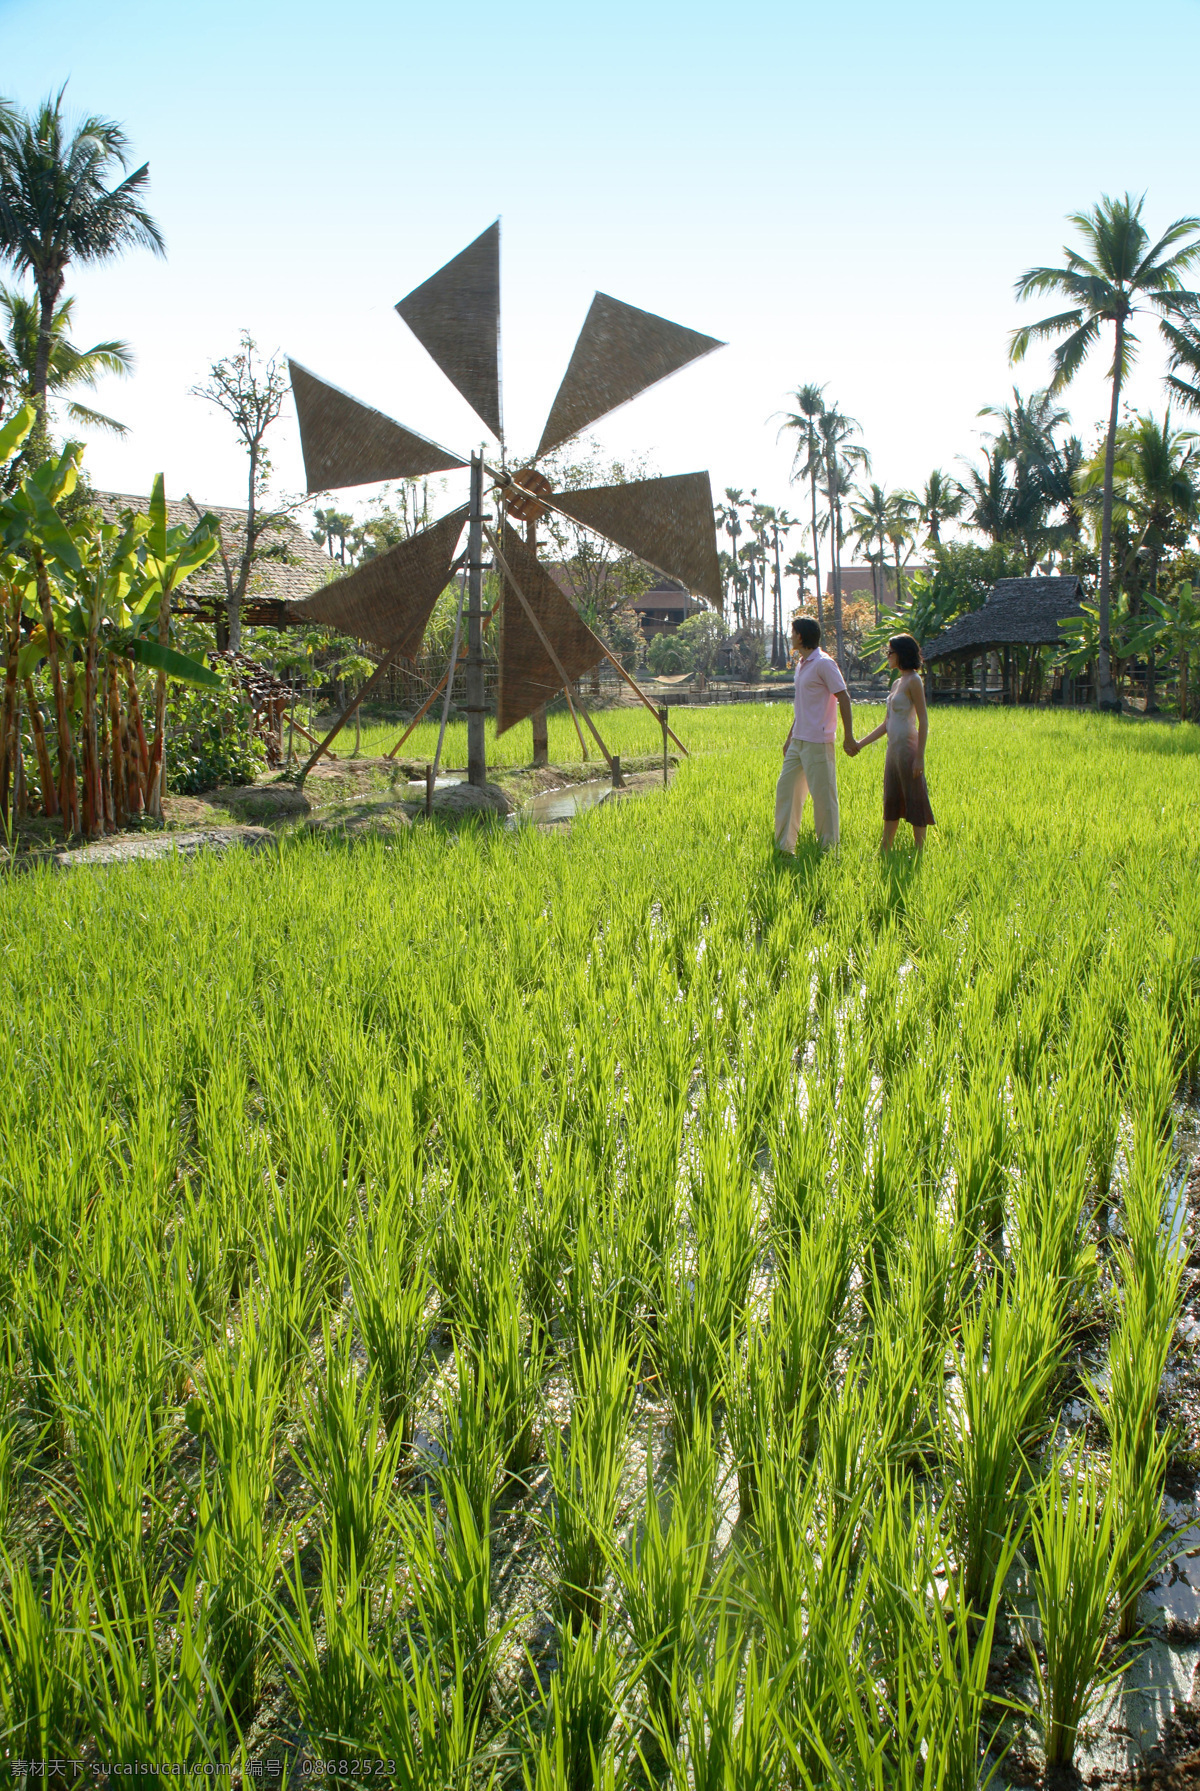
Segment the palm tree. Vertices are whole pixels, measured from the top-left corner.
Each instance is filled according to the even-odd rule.
[[[912,493],[905,491],[892,493],[887,502],[885,534],[894,554],[896,587],[895,606],[900,607],[903,602],[902,570],[901,549],[906,547],[905,560],[915,541],[913,523],[918,501]]]
[[[865,448],[851,442],[850,438],[861,430],[858,421],[839,412],[835,405],[825,407],[817,423],[821,441],[831,525],[836,654],[839,667],[845,674],[845,662],[842,603],[840,549],[843,538],[842,501],[851,488],[854,470],[870,471],[870,457]]]
[[[886,555],[887,532],[889,517],[889,499],[883,488],[874,482],[866,493],[857,492],[858,504],[851,506],[851,530],[859,550],[872,566],[873,574],[875,625],[879,624],[881,607],[880,583]]]
[[[141,246],[161,255],[165,247],[161,231],[140,200],[148,180],[148,163],[112,183],[113,172],[128,168],[128,140],[118,123],[89,115],[71,132],[62,115],[63,87],[30,117],[14,110],[0,114],[0,257],[33,277],[39,302],[38,339],[30,395],[44,418],[54,336],[54,320],[65,282],[66,269],[72,262],[97,263],[112,259],[129,247]]]
[[[741,488],[725,488],[725,505],[717,506],[716,515],[718,526],[723,528],[730,538],[731,545],[730,558],[736,570],[739,554],[737,542],[742,529],[740,511],[747,501]],[[735,619],[737,619],[737,581],[735,576],[734,583],[734,599]]]
[[[781,559],[781,541],[799,522],[785,510],[767,507],[771,535],[774,565],[772,666],[778,669],[785,664],[783,617],[783,575]]]
[[[1130,526],[1131,538],[1119,579],[1128,592],[1130,620],[1136,624],[1141,612],[1142,595],[1156,595],[1164,549],[1183,547],[1200,509],[1200,490],[1196,487],[1200,458],[1194,433],[1172,429],[1169,407],[1161,422],[1148,413],[1119,428],[1114,463],[1114,516],[1119,511]],[[1104,475],[1099,454],[1078,475],[1081,495],[1101,484]],[[1152,652],[1147,661],[1147,710],[1154,703],[1154,661]],[[1134,576],[1140,563],[1144,568],[1144,585]]]
[[[791,557],[784,571],[796,578],[798,583],[798,603],[801,608],[805,602],[807,578],[814,569],[814,561],[805,551],[799,550]]]
[[[817,504],[818,477],[823,469],[822,443],[817,424],[824,411],[823,386],[808,383],[790,394],[796,406],[796,411],[786,413],[778,435],[789,429],[796,433],[796,445],[791,476],[793,480],[807,478],[810,484],[811,518],[810,524],[818,610],[818,622],[822,623],[822,609],[819,540],[821,531],[818,523]]]
[[[1181,274],[1200,257],[1200,216],[1179,217],[1153,245],[1140,219],[1144,201],[1127,193],[1117,200],[1106,195],[1090,210],[1069,216],[1083,239],[1083,253],[1067,246],[1065,267],[1031,267],[1015,284],[1020,301],[1047,292],[1067,298],[1070,308],[1014,331],[1009,348],[1012,362],[1020,362],[1032,340],[1056,340],[1050,395],[1063,391],[1100,337],[1104,323],[1112,323],[1114,350],[1110,369],[1111,399],[1105,452],[1100,561],[1097,699],[1101,709],[1119,709],[1120,701],[1112,680],[1110,661],[1110,584],[1114,462],[1122,382],[1136,355],[1137,340],[1130,330],[1131,318],[1150,309],[1167,325],[1185,316],[1200,300],[1184,287]]]
[[[51,346],[46,386],[47,395],[57,397],[78,386],[94,387],[101,376],[108,373],[124,376],[132,372],[133,358],[129,345],[117,339],[98,343],[87,349],[77,348],[68,338],[75,300],[69,296],[60,303],[53,314]],[[12,364],[19,393],[24,398],[32,392],[39,338],[38,304],[28,295],[0,284],[0,311],[6,319],[4,349]],[[72,399],[67,404],[67,413],[73,422],[126,435],[127,426]]]
[[[923,493],[917,500],[917,512],[921,525],[926,529],[928,542],[934,546],[940,545],[940,529],[945,522],[957,519],[961,515],[966,499],[960,484],[935,467],[927,479]]]

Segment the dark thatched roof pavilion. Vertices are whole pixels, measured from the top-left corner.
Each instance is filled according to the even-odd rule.
[[[1017,646],[1034,647],[1059,644],[1063,637],[1059,622],[1082,615],[1081,602],[1084,592],[1081,579],[1077,575],[999,579],[981,608],[960,617],[932,641],[923,645],[923,656],[928,663],[966,658]]]

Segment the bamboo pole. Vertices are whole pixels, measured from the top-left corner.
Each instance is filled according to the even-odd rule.
[[[404,732],[394,746],[385,756],[389,760],[394,759],[446,685],[448,670],[442,676],[411,720]],[[482,626],[485,632],[490,625],[491,621],[500,609],[500,599],[490,609],[484,614]]]

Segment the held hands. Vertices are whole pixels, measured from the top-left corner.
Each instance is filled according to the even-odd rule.
[[[848,734],[843,734],[843,749],[846,755],[852,758],[858,754],[861,749],[861,743],[855,740],[853,736]]]

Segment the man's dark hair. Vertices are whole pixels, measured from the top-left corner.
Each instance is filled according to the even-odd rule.
[[[794,619],[792,623],[792,631],[804,648],[809,651],[819,646],[822,638],[819,624],[813,618],[801,616]]]

